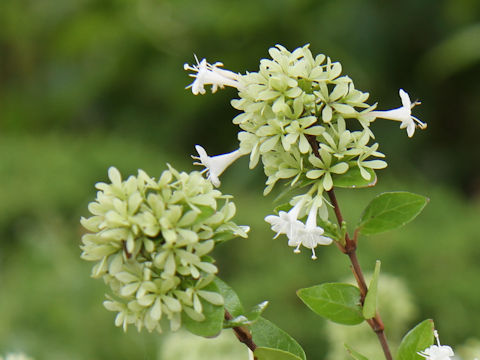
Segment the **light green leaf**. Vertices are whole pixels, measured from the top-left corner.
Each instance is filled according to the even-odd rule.
[[[407,333],[402,340],[397,353],[396,360],[419,360],[425,359],[416,353],[424,350],[433,344],[434,338],[433,334],[434,330],[434,324],[431,319],[427,319],[420,323]]]
[[[228,321],[224,324],[224,328],[230,328],[240,326],[251,325],[257,321],[268,306],[268,301],[265,301],[256,305],[249,311],[243,315],[238,316]]]
[[[376,262],[374,273],[369,286],[367,294],[364,301],[363,310],[363,315],[365,319],[370,319],[376,316],[377,296],[378,280],[380,271],[381,263],[379,259]]]
[[[291,353],[281,350],[272,348],[262,347],[257,347],[255,351],[254,352],[255,357],[259,360],[301,360],[301,358]]]
[[[253,340],[258,347],[259,348],[267,348],[279,350],[296,356],[291,360],[298,358],[302,360],[306,360],[306,355],[301,347],[292,337],[272,323],[261,317],[250,327],[252,334]],[[281,359],[279,358],[271,358],[264,358],[267,359]],[[290,359],[289,357],[284,359]]]
[[[335,187],[348,188],[356,188],[371,187],[375,185],[377,181],[377,177],[373,169],[364,169],[371,175],[369,180],[365,180],[362,176],[359,168],[356,166],[349,169],[345,174],[337,175],[333,175],[333,182]]]
[[[412,220],[421,212],[430,199],[423,196],[407,192],[390,192],[383,193],[374,198],[366,208],[363,213],[358,227],[361,233],[367,235],[375,234],[399,228]]]
[[[354,325],[359,324],[364,321],[362,310],[360,303],[360,292],[358,288],[350,284],[336,283],[328,283],[298,290],[297,294],[304,303],[314,312],[332,321],[346,325]]]
[[[205,320],[199,322],[190,318],[186,313],[182,312],[182,322],[188,331],[196,335],[206,337],[212,337],[217,335],[222,331],[225,310],[223,306],[217,306],[212,304],[204,299],[200,299],[203,309],[203,315],[205,316]],[[214,292],[219,292],[219,289],[216,284],[212,282],[207,286],[202,289]]]
[[[345,344],[344,343],[345,349],[346,347],[348,353],[356,360],[368,360],[368,358],[359,353],[350,347],[349,345]]]

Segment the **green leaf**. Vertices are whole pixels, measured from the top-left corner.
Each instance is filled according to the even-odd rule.
[[[377,296],[378,280],[379,276],[381,263],[379,259],[376,262],[374,273],[369,286],[368,291],[365,298],[363,308],[363,315],[365,319],[370,319],[376,316]]]
[[[295,355],[298,358],[302,360],[306,360],[306,355],[302,348],[292,337],[272,323],[261,317],[250,327],[252,334],[253,340],[258,347],[259,348],[267,348],[279,350]],[[264,359],[277,359],[269,357]]]
[[[433,334],[434,330],[434,324],[431,319],[427,319],[420,323],[407,333],[402,340],[397,353],[396,360],[419,360],[425,359],[416,353],[424,350],[433,344],[434,338]]]
[[[254,352],[255,357],[259,360],[301,360],[301,358],[291,353],[281,350],[272,348],[262,347],[257,347],[255,351]]]
[[[219,288],[219,293],[223,296],[224,300],[224,304],[225,308],[229,311],[232,316],[236,317],[241,315],[245,312],[240,300],[238,296],[234,290],[226,283],[217,276],[213,282]]]
[[[371,176],[370,180],[365,180],[362,176],[359,168],[356,166],[349,169],[346,173],[342,174],[335,174],[331,177],[333,177],[333,183],[335,187],[348,188],[356,188],[371,187],[375,185],[377,181],[377,177],[374,170],[367,168],[365,169]]]
[[[368,360],[368,358],[359,353],[350,347],[349,345],[345,344],[344,343],[345,349],[346,347],[348,353],[356,360]]]
[[[205,316],[205,320],[199,322],[192,319],[182,311],[182,322],[187,330],[196,335],[206,337],[212,337],[218,335],[223,328],[223,323],[225,311],[223,306],[216,306],[201,298],[200,299],[203,309],[203,315]],[[219,292],[219,289],[216,284],[212,282],[201,290],[205,290],[215,292]]]
[[[407,192],[389,192],[383,193],[374,198],[366,208],[358,225],[361,233],[367,235],[375,234],[399,228],[412,220],[421,212],[430,199],[423,196]]]
[[[240,315],[224,323],[224,328],[229,328],[248,325],[251,325],[257,321],[265,310],[268,305],[268,301],[265,301],[255,306],[249,311],[245,315]]]
[[[346,325],[353,325],[360,324],[364,319],[362,312],[362,308],[360,304],[360,290],[353,285],[341,283],[328,283],[298,290],[297,294],[304,303],[314,312],[334,322]]]
[[[233,319],[224,322],[223,327],[226,328],[230,328],[240,326],[251,325],[258,320],[258,319],[265,310],[269,301],[265,301],[255,306],[246,313],[238,296],[232,288],[223,281],[217,277],[214,281],[224,299],[224,306],[233,317]]]

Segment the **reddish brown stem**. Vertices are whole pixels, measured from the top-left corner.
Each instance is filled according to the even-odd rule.
[[[235,335],[240,342],[244,344],[253,352],[254,352],[257,347],[252,338],[252,336],[250,332],[246,327],[242,326],[238,327],[234,327],[232,328],[235,334]],[[224,315],[225,320],[232,320],[233,316],[229,313],[227,309],[225,309],[225,317]],[[254,359],[257,360],[256,356]]]
[[[356,250],[358,238],[358,234],[356,231],[352,240],[347,232],[345,235],[345,252],[349,257],[353,273],[359,287],[361,296],[361,303],[363,304],[368,290],[363,273],[356,254]],[[391,353],[384,331],[384,325],[379,313],[377,312],[375,317],[367,320],[367,322],[376,334],[378,338],[385,356],[386,360],[393,360]],[[343,222],[343,217],[337,200],[333,188],[327,192],[335,213],[339,225],[342,226]]]

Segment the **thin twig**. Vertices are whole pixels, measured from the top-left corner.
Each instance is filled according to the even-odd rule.
[[[353,240],[350,237],[347,232],[345,235],[345,247],[346,253],[349,257],[353,273],[359,287],[361,296],[361,303],[363,304],[368,290],[363,273],[356,254],[356,250],[358,238],[358,233],[355,232]],[[366,320],[367,322],[376,334],[378,338],[385,356],[386,360],[393,360],[391,353],[384,331],[384,325],[379,313],[377,312],[374,318]],[[342,226],[343,221],[343,217],[337,200],[333,188],[327,192],[327,193],[334,208],[335,215],[340,226]]]
[[[234,327],[232,328],[235,334],[235,335],[240,342],[244,344],[253,352],[254,352],[257,347],[252,338],[252,336],[249,330],[244,326],[239,326],[241,327]],[[227,309],[225,309],[225,317],[224,315],[225,320],[232,320],[233,316],[229,313]],[[256,356],[254,359],[257,360]]]

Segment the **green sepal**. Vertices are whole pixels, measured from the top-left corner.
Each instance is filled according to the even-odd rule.
[[[402,340],[398,349],[396,359],[399,360],[420,360],[425,358],[421,356],[417,353],[424,350],[433,344],[434,340],[434,323],[432,319],[427,319],[417,325],[404,336]]]
[[[288,212],[292,207],[288,202],[277,206],[274,209],[274,213],[278,214],[281,211]]]
[[[215,210],[210,207],[211,206],[200,205],[196,205],[194,206],[200,210],[200,212],[194,222],[194,224],[197,224],[202,222],[207,219],[215,213]]]
[[[206,319],[200,322],[192,319],[184,312],[182,312],[182,324],[184,324],[185,329],[195,335],[206,337],[212,337],[218,335],[221,331],[223,327],[224,315],[225,311],[223,306],[214,305],[200,297],[203,309],[203,314]],[[213,282],[201,289],[218,293],[220,292],[218,286]]]
[[[344,344],[344,346],[349,354],[351,355],[353,359],[358,360],[368,360],[368,358],[361,354],[356,351],[349,346],[350,345]]]
[[[369,235],[380,233],[398,228],[413,220],[423,209],[430,200],[424,196],[407,192],[387,192],[379,195],[372,200],[364,211],[357,227],[362,234]]]
[[[365,298],[363,308],[363,315],[365,319],[370,319],[376,316],[377,296],[378,282],[380,271],[381,263],[379,259],[376,262],[374,273],[369,286],[368,291]]]
[[[283,352],[295,357],[275,358],[269,357],[259,358],[259,360],[264,359],[286,359],[284,360],[297,359],[306,360],[306,356],[304,351],[300,345],[289,335],[271,322],[261,317],[250,327],[254,343],[257,345],[257,349],[264,348],[275,350],[277,350],[277,352],[265,350],[266,356],[270,354],[286,355],[281,352]],[[262,355],[264,350],[258,352]],[[257,355],[257,351],[253,354]]]
[[[315,286],[298,290],[297,294],[300,298],[313,312],[334,322],[346,325],[356,325],[362,323],[364,319],[360,302],[361,297],[359,289],[353,285],[341,283],[327,283]]]
[[[370,174],[371,178],[368,180],[362,177],[359,167],[356,166],[349,169],[346,173],[342,174],[336,174],[332,175],[334,187],[347,188],[359,188],[372,187],[376,185],[377,181],[377,177],[375,172],[373,169],[367,168],[363,169]]]

